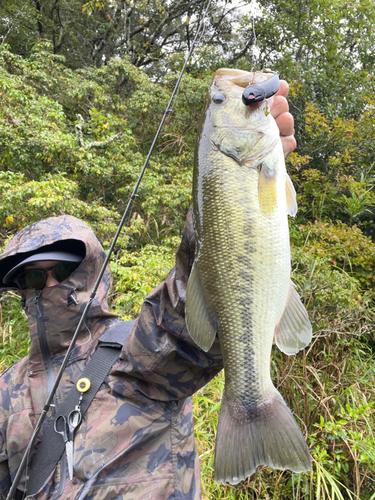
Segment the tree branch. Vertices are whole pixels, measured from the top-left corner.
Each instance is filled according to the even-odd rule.
[[[34,0],[35,6],[38,12],[38,17],[37,21],[39,36],[42,37],[43,33],[43,26],[41,20],[41,8],[40,1],[38,0]]]
[[[101,142],[96,141],[92,142],[85,146],[85,149],[89,150],[93,148],[103,149],[107,147],[109,144],[122,136],[122,132],[119,133],[111,137],[104,141],[99,141]]]
[[[76,134],[79,146],[85,149],[89,150],[95,148],[101,149],[105,149],[109,144],[122,136],[122,132],[118,133],[111,137],[103,141],[94,141],[86,145],[83,140],[82,126],[84,123],[83,115],[77,114],[78,120],[79,118],[79,123],[75,125]]]

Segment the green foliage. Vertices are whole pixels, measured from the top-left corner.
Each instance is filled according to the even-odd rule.
[[[273,15],[255,21],[263,63],[277,62],[292,82],[291,101],[300,147],[288,160],[288,169],[296,186],[299,206],[298,217],[290,222],[293,263],[293,279],[307,307],[315,331],[312,346],[292,359],[275,350],[272,363],[272,376],[307,436],[313,459],[312,473],[300,475],[260,468],[256,475],[237,487],[216,485],[213,479],[214,440],[224,380],[222,374],[196,395],[194,404],[205,499],[349,499],[374,500],[375,468],[374,353],[375,263],[375,155],[374,108],[369,70],[373,56],[368,51],[373,21],[368,2],[320,4],[312,0],[304,4],[264,3],[264,8]],[[132,190],[177,77],[172,70],[157,84],[125,58],[112,58],[99,68],[75,62],[68,67],[63,56],[55,54],[49,42],[39,40],[35,46],[27,41],[27,27],[19,30],[20,46],[10,32],[13,50],[3,42],[0,46],[0,229],[1,247],[19,228],[45,217],[68,212],[87,221],[107,249]],[[164,279],[172,264],[191,197],[192,168],[196,130],[210,78],[199,75],[199,67],[210,71],[219,59],[231,66],[230,54],[202,46],[181,87],[135,201],[128,225],[123,231],[110,264],[115,279],[109,302],[121,318],[136,318],[145,296]],[[26,320],[13,291],[0,298],[1,368],[5,368],[26,354],[29,344]],[[85,29],[91,29],[110,8],[103,0],[103,10],[93,9],[90,16],[85,13]],[[244,16],[240,36],[252,27],[252,20]],[[168,57],[177,69],[181,63],[180,53]],[[19,14],[25,22],[31,15],[28,4]],[[351,42],[357,58],[352,62],[347,49]],[[22,44],[28,57],[17,55]],[[237,63],[248,69],[248,62],[240,58]],[[358,31],[362,30],[363,46],[358,43]],[[232,38],[233,47],[240,50],[240,43]],[[17,3],[8,2],[10,12]],[[341,22],[345,13],[348,24]]]
[[[340,220],[350,226],[356,224],[366,234],[375,239],[375,172],[374,168],[375,162],[375,131],[373,125],[373,117],[374,101],[366,99],[366,108],[357,119],[347,119],[340,117],[329,118],[311,104],[307,104],[305,108],[303,133],[299,152],[292,154],[287,163],[297,188],[300,207],[299,218],[305,220]],[[304,90],[303,86],[294,85],[291,93],[295,96]]]
[[[10,44],[12,52],[28,57],[37,41],[43,39],[50,41],[53,53],[65,56],[68,66],[76,69],[92,65],[100,67],[106,64],[111,58],[127,56],[135,66],[148,68],[149,74],[161,78],[165,73],[166,67],[180,67],[186,50],[190,48],[203,13],[206,3],[199,0],[188,0],[170,1],[166,0],[140,1],[129,0],[125,1],[93,0],[86,2],[78,0],[56,0],[52,3],[37,1],[20,3],[14,0],[6,0],[0,4],[0,40]],[[220,55],[222,46],[228,52],[227,44],[231,45],[232,33],[236,32],[233,25],[244,9],[229,4],[213,1],[206,22],[206,28],[201,35],[201,42],[204,46],[205,57],[197,67],[207,67],[207,60],[217,63],[215,56]],[[212,55],[212,44],[217,47]]]
[[[372,2],[368,0],[363,1],[355,0],[349,3],[344,0],[306,0],[302,2],[286,2],[279,0],[265,0],[261,2],[263,8],[264,16],[255,19],[255,27],[251,15],[243,18],[240,34],[243,40],[253,36],[254,27],[257,37],[257,43],[260,53],[258,63],[260,67],[276,67],[290,81],[294,79],[303,84],[304,91],[297,105],[304,107],[304,103],[309,102],[319,106],[327,117],[344,116],[358,116],[358,111],[363,109],[363,95],[371,96],[373,92],[371,81],[374,62],[373,52],[375,16]],[[246,54],[240,62],[254,64],[254,58]]]
[[[364,236],[358,227],[354,226],[350,227],[341,222],[335,223],[314,222],[314,224],[309,223],[305,226],[298,226],[299,233],[293,231],[292,236],[293,240],[296,244],[294,255],[303,262],[305,258],[314,261],[319,261],[319,266],[330,265],[333,272],[337,270],[343,275],[345,274],[356,280],[363,291],[369,290],[374,290],[375,278],[375,246],[369,237]]]
[[[0,210],[0,227],[9,235],[14,230],[36,220],[38,212],[48,216],[66,212],[76,216],[101,221],[96,227],[106,241],[131,192],[144,161],[144,156],[156,131],[155,119],[160,117],[170,94],[169,85],[162,89],[151,82],[145,74],[124,60],[113,60],[106,66],[100,69],[91,68],[74,72],[63,65],[61,57],[50,53],[48,44],[37,45],[30,59],[26,60],[13,54],[4,46],[0,47],[0,97],[2,105],[0,109],[0,165],[5,172],[0,181],[0,190],[3,201]],[[157,214],[163,213],[150,230],[147,242],[159,242],[169,233],[178,234],[189,202],[192,155],[199,97],[203,94],[203,84],[190,78],[184,85],[174,107],[174,117],[177,122],[166,126],[159,159],[151,163],[148,175],[138,194],[135,209],[146,221]],[[106,141],[120,132],[122,136],[104,148],[90,147],[93,143]],[[78,114],[83,116],[81,148],[77,136]],[[185,104],[192,95],[197,105],[192,112]],[[180,140],[182,148],[173,144]]]
[[[176,248],[181,240],[177,237],[173,237],[163,241],[163,246],[159,247],[155,245],[146,245],[139,251],[134,252],[130,255],[127,251],[122,251],[115,261],[111,263],[111,270],[114,276],[116,284],[112,293],[112,304],[119,315],[125,319],[131,319],[137,315],[146,296],[160,283],[164,280],[169,271],[174,266],[174,256]]]
[[[27,213],[27,223],[39,221],[42,215],[54,216],[66,213],[79,217],[95,221],[97,224],[117,215],[95,202],[88,204],[77,198],[78,186],[76,182],[68,180],[64,175],[55,175],[47,174],[46,180],[26,182],[24,174],[14,174],[10,172],[0,172],[0,194],[2,202],[0,209],[0,216],[7,230],[16,231],[25,225],[26,218],[23,214]],[[116,228],[112,223],[109,227],[112,231]]]
[[[20,299],[14,292],[6,292],[0,298],[0,330],[1,334],[0,355],[0,370],[2,371],[15,362],[27,355],[30,343],[30,338],[28,330],[27,319],[20,306]]]

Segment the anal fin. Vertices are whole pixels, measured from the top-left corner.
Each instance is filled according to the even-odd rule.
[[[280,320],[275,329],[275,342],[281,351],[288,355],[296,354],[310,343],[312,336],[312,327],[308,317],[308,314],[292,282],[291,281],[290,285],[286,307]]]
[[[211,316],[208,310],[196,266],[193,266],[193,268],[189,278],[187,289],[185,313],[186,326],[191,337],[198,346],[205,351],[208,351],[214,342],[218,328],[217,320]]]

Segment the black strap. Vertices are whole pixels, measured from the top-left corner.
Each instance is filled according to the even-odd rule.
[[[54,423],[57,418],[63,414],[66,418],[79,402],[79,399],[81,394],[74,385],[62,403],[57,410],[54,419],[50,419],[48,428],[44,431],[41,443],[37,450],[30,468],[29,480],[27,488],[27,495],[32,495],[38,492],[55,468],[65,449],[65,444],[62,436],[54,430]],[[92,400],[99,389],[112,366],[119,356],[121,349],[135,321],[128,321],[118,323],[106,331],[99,341],[97,350],[94,354],[84,370],[80,378],[88,378],[91,384],[89,390],[85,392],[80,407],[82,416],[85,414]]]

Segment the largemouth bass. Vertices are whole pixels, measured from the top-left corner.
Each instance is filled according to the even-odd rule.
[[[295,190],[286,171],[278,127],[267,109],[267,102],[247,107],[242,100],[242,92],[251,83],[259,83],[269,78],[270,74],[254,74],[239,70],[221,69],[216,72],[207,99],[205,111],[197,142],[193,187],[194,224],[196,240],[195,260],[188,284],[186,306],[186,324],[191,337],[204,350],[208,351],[218,333],[224,358],[225,385],[217,431],[215,451],[215,479],[219,482],[236,484],[250,476],[261,465],[298,472],[308,471],[311,467],[310,454],[302,433],[286,403],[273,384],[270,375],[270,361],[273,338],[281,351],[293,355],[310,343],[312,331],[307,313],[290,279],[291,269],[289,235],[287,215],[295,216],[297,209]]]

